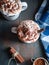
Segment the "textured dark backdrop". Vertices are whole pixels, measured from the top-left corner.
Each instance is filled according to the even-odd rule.
[[[19,53],[23,56],[25,60],[27,60],[31,58],[36,58],[42,56],[44,57],[45,56],[43,48],[41,42],[37,41],[36,43],[30,44],[26,44],[19,41],[16,37],[16,35],[11,33],[11,28],[12,26],[16,26],[16,23],[20,21],[27,20],[25,19],[30,19],[34,20],[35,13],[37,12],[43,0],[23,0],[21,1],[26,1],[28,3],[28,7],[26,11],[21,12],[21,13],[18,19],[14,21],[8,21],[5,19],[4,18],[1,14],[0,12],[0,65],[7,65],[8,61],[10,57],[8,53],[6,48],[10,47],[8,46],[13,46],[18,52],[19,50]],[[14,65],[16,64],[11,64]],[[25,65],[27,65],[26,63]],[[30,65],[30,64],[29,63],[29,65]]]

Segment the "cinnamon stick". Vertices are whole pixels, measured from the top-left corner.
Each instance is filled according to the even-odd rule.
[[[24,62],[24,58],[12,47],[10,47],[10,50],[9,50],[11,54],[13,54],[16,60],[17,58],[19,62],[22,63]]]

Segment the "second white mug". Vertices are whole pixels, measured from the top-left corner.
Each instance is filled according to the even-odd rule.
[[[19,5],[23,7],[21,9],[18,13],[18,11],[14,14],[15,13],[11,14],[8,13],[8,15],[4,13],[6,13],[7,12],[3,13],[5,12],[0,9],[0,11],[3,15],[5,18],[5,19],[10,20],[14,20],[18,18],[21,12],[22,11],[26,10],[28,6],[26,2],[21,2],[20,0],[20,4],[22,5]]]

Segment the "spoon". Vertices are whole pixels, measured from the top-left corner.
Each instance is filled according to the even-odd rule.
[[[41,29],[36,31],[39,33],[40,33],[44,31],[46,29],[42,28]]]

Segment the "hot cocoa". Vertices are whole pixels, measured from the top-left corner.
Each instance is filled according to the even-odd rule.
[[[18,0],[1,0],[0,3],[0,10],[2,10],[5,15],[11,15],[21,11],[22,7],[21,2]]]
[[[28,6],[26,2],[21,2],[21,0],[1,0],[0,3],[0,11],[3,15],[5,19],[10,20],[14,20],[18,18],[21,12],[22,11],[26,10]]]
[[[39,37],[40,34],[36,31],[40,29],[38,25],[38,24],[31,20],[24,20],[26,21],[22,21],[18,27],[17,32],[17,34],[20,40],[27,43],[35,42]]]
[[[34,65],[45,65],[45,61],[43,59],[40,59],[36,60],[36,61]]]

